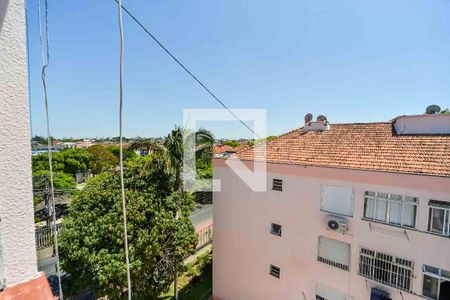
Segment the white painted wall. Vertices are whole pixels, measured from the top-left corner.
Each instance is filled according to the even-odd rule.
[[[3,267],[7,286],[28,280],[37,275],[34,227],[31,163],[31,153],[29,124],[26,41],[24,0],[0,0],[0,7],[0,215],[1,219],[0,232],[3,256]]]
[[[450,134],[450,114],[438,114],[436,115],[414,115],[398,117],[395,122],[394,125],[397,134],[402,134],[406,135],[409,134]]]
[[[370,299],[370,287],[382,286],[384,290],[389,291],[393,300],[414,300],[423,299],[418,296],[404,292],[402,297],[399,290],[367,280],[358,274],[359,252],[360,246],[413,260],[415,264],[413,287],[414,293],[421,294],[422,284],[422,265],[426,264],[450,270],[450,239],[415,230],[407,230],[408,239],[403,233],[404,229],[387,225],[372,223],[372,230],[368,221],[362,220],[364,207],[363,195],[366,190],[371,191],[387,192],[418,197],[419,201],[417,220],[417,229],[426,232],[428,216],[428,199],[450,200],[450,179],[446,178],[345,170],[268,164],[267,186],[271,187],[272,178],[283,179],[283,191],[252,192],[224,163],[217,159],[214,163],[214,179],[221,179],[221,192],[214,192],[213,291],[216,300],[273,299],[315,299],[315,285],[320,284],[350,296],[355,300]],[[327,230],[325,221],[328,213],[321,211],[322,184],[354,188],[354,204],[353,217],[348,217],[350,230],[347,235]],[[346,242],[351,244],[350,272],[345,271],[317,261],[319,235]],[[270,223],[282,224],[282,238],[269,234]],[[281,268],[281,278],[277,279],[269,275],[269,264],[275,265]]]

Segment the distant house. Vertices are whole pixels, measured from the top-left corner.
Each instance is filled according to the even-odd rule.
[[[221,158],[225,157],[229,157],[231,155],[235,154],[248,148],[249,148],[249,146],[245,144],[240,144],[239,146],[235,147],[233,147],[228,145],[220,144],[218,145],[214,145],[213,149],[214,155],[214,157]]]
[[[75,144],[75,148],[82,148],[86,149],[90,147],[95,144],[95,143],[89,140],[83,140],[85,141],[76,142]]]
[[[266,143],[266,159],[258,159],[261,149],[251,148],[223,158],[218,156],[213,160],[214,178],[220,180],[221,191],[214,193],[213,289],[214,299],[220,300],[241,299],[337,299],[341,300],[384,299],[400,300],[439,299],[450,299],[450,115],[401,116],[388,122],[368,123],[330,124],[325,120],[308,122],[303,126]],[[250,168],[255,164],[266,164],[266,192],[255,192],[240,178],[232,167],[234,159],[239,159],[244,165],[233,164],[237,168]]]

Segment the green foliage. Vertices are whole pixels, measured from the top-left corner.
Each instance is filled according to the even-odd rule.
[[[449,108],[448,108],[441,110],[440,114],[450,114],[450,112]]]
[[[50,176],[50,172],[46,170],[42,170],[33,173],[33,179],[34,201],[35,206],[40,202],[44,200],[45,192],[46,188],[50,188],[50,182],[49,180]],[[58,192],[63,192],[68,194],[72,194],[76,189],[76,182],[73,176],[60,172],[53,172],[53,182],[55,190],[59,190]]]
[[[38,135],[34,136],[31,140],[33,142],[35,142],[41,144],[47,144],[47,138],[42,136],[36,136]]]
[[[53,182],[55,189],[59,188],[61,189],[76,188],[76,183],[75,179],[71,176],[67,174],[60,172],[53,172]],[[33,173],[33,188],[36,190],[44,190],[46,186],[44,182],[49,181],[50,172],[46,170],[41,170],[43,171],[38,171]]]
[[[136,157],[137,155],[134,151],[129,148],[124,148],[123,151],[124,161],[130,160]],[[120,158],[120,147],[118,146],[108,146],[106,149],[112,153],[119,161]]]
[[[60,152],[56,152],[52,153],[53,163],[53,170],[56,172],[60,172],[73,175],[79,171],[85,171],[90,168],[90,164],[91,154],[85,149],[66,149]],[[32,157],[32,162],[33,172],[45,171],[49,170],[48,153],[43,153]]]
[[[240,142],[236,141],[227,141],[222,144],[233,147],[238,147],[240,144]]]
[[[267,137],[254,140],[249,143],[250,146],[253,146],[259,143],[266,142],[273,140],[278,137],[276,136],[267,136]]]
[[[137,158],[129,162],[125,174],[125,182],[127,205],[128,235],[133,293],[141,298],[155,299],[168,289],[173,279],[173,271],[180,268],[184,257],[194,252],[197,240],[194,228],[189,218],[194,202],[191,195],[174,191],[171,181],[171,176],[165,172],[167,168],[166,161],[160,156],[156,155],[144,158]],[[105,172],[91,179],[82,191],[74,197],[68,216],[63,220],[64,228],[60,236],[60,248],[62,268],[76,279],[80,287],[93,284],[100,295],[108,295],[108,299],[119,299],[125,297],[127,284],[123,237],[122,208],[119,175]],[[166,188],[160,190],[161,185]]]
[[[98,174],[104,171],[109,170],[115,167],[119,162],[118,158],[111,152],[107,150],[104,146],[97,144],[89,147],[87,151],[91,154],[91,160],[90,164],[92,173],[94,174]]]
[[[212,163],[210,160],[209,162],[197,161],[197,175],[199,179],[212,179],[213,174],[213,170]]]

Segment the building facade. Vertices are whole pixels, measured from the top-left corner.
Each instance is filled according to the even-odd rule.
[[[426,128],[413,128],[417,125],[412,117],[405,120],[401,118],[386,123],[346,124],[333,125],[317,130],[298,129],[267,143],[267,161],[252,161],[253,151],[245,151],[237,155],[249,169],[255,164],[267,164],[267,192],[253,192],[224,159],[214,159],[214,179],[221,179],[221,192],[214,192],[214,260],[213,291],[215,299],[334,299],[450,299],[450,132],[434,132],[442,129],[442,122],[450,126],[450,116],[436,118],[440,124],[433,130],[433,118],[416,116],[422,122],[424,117],[431,119]],[[402,135],[398,128],[404,131],[414,130]]]
[[[36,256],[31,163],[31,151],[29,117],[25,20],[25,0],[1,0],[0,5],[0,125],[0,192],[2,196],[0,200],[0,299],[53,299],[45,274],[39,274],[37,270]]]

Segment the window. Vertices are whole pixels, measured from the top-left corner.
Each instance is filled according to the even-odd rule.
[[[322,188],[322,197],[321,210],[325,211],[344,215],[349,216],[353,216],[353,188],[333,186],[324,185]]]
[[[272,265],[270,265],[270,270],[269,274],[277,278],[280,278],[280,268],[276,266]]]
[[[414,228],[416,223],[416,214],[418,202],[418,198],[393,194],[366,191],[365,194],[364,218],[389,224]]]
[[[318,255],[318,261],[347,271],[349,270],[350,258],[350,244],[321,236],[319,236]]]
[[[316,300],[349,300],[348,296],[345,295],[330,288],[317,284],[316,285]]]
[[[441,269],[425,265],[424,264],[422,270],[424,274],[423,279],[423,284],[422,295],[430,299],[442,300],[446,299],[450,299],[450,271],[448,271]]]
[[[283,181],[280,179],[273,179],[273,185],[272,190],[278,191],[282,191],[283,189],[282,190],[282,185]]]
[[[450,203],[442,201],[430,200],[429,203],[430,208],[429,209],[429,214],[428,231],[438,234],[446,236],[450,236]]]
[[[412,279],[414,271],[414,263],[413,261],[397,257],[370,249],[360,248],[359,274],[362,276],[389,286],[395,287],[395,288],[409,292],[412,292]]]
[[[270,233],[274,235],[280,236],[281,238],[282,230],[282,226],[278,224],[272,223],[271,224],[271,228]]]

